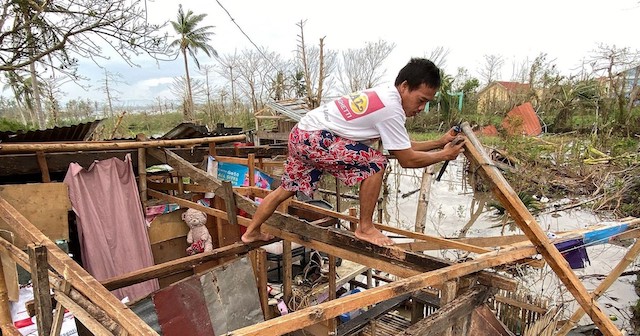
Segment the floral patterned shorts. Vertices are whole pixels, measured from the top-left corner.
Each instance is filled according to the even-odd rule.
[[[388,162],[387,158],[379,151],[359,142],[346,139],[327,131],[304,131],[295,126],[289,135],[288,150],[288,157],[284,167],[284,172],[281,186],[287,191],[300,191],[311,197],[316,188],[321,176],[325,171],[339,179],[347,185],[351,186],[386,168]]]

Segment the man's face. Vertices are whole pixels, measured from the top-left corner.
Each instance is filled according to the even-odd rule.
[[[426,103],[433,100],[437,91],[437,89],[428,86],[422,83],[419,88],[410,92],[407,82],[406,81],[399,85],[399,91],[401,98],[402,106],[404,110],[407,117],[412,117],[416,115],[425,109]]]

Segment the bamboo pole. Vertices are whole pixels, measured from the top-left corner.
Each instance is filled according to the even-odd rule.
[[[129,141],[95,142],[55,143],[20,143],[10,144],[8,143],[0,145],[0,154],[41,152],[45,153],[54,152],[68,152],[83,151],[117,149],[131,149],[146,148],[163,147],[192,146],[204,144],[240,141],[246,140],[246,135],[233,135],[229,136],[210,137],[187,139],[165,140]]]
[[[602,282],[597,287],[591,294],[591,295],[595,301],[602,295],[636,258],[640,252],[640,240],[636,240],[632,247],[627,252],[623,258]],[[556,334],[558,336],[564,336],[575,326],[585,313],[584,309],[578,308],[571,317]]]

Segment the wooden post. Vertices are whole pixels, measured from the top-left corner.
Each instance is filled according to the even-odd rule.
[[[28,251],[30,263],[31,276],[34,292],[34,298],[36,309],[38,336],[49,336],[51,328],[53,322],[52,307],[48,274],[48,267],[47,250],[45,246],[40,245],[28,244]]]
[[[228,220],[229,224],[236,226],[238,225],[237,216],[237,208],[235,200],[234,192],[233,191],[233,187],[230,181],[222,181],[222,184],[225,196],[224,198],[226,206],[226,211],[228,216]]]
[[[42,176],[42,181],[46,183],[51,182],[48,166],[45,154],[43,151],[37,151],[36,153],[38,164],[40,168]]]
[[[640,240],[636,240],[632,247],[627,252],[623,258],[591,294],[596,301],[614,282],[636,258],[640,252]],[[582,308],[578,308],[571,317],[558,332],[555,336],[564,336],[576,325],[585,313]]]
[[[4,269],[0,263],[0,325],[3,326],[12,324],[12,319],[10,309],[10,303],[9,299],[8,290],[4,273]],[[1,331],[5,332],[4,329]]]
[[[216,144],[214,143],[209,143],[209,147],[208,145],[209,151],[209,155],[215,157],[216,155]]]
[[[336,300],[336,290],[337,292],[336,283],[336,257],[332,255],[329,255],[328,258],[329,265],[328,280],[329,300]],[[329,329],[331,333],[335,334],[336,329],[337,325],[336,318],[329,318],[328,325]]]
[[[147,189],[147,183],[146,160],[146,148],[138,148],[138,167],[139,185],[140,198],[144,208],[146,205],[148,200]]]
[[[283,248],[283,283],[283,292],[284,302],[288,305],[290,301],[292,296],[292,248],[290,240],[282,240]]]
[[[420,233],[424,233],[428,207],[430,191],[434,170],[433,165],[424,168],[422,178],[421,184],[416,215],[415,231]]]
[[[357,228],[358,222],[355,220],[351,220],[349,221],[350,227],[350,231],[355,232]],[[354,219],[357,215],[357,211],[355,208],[351,207],[348,212],[349,212],[349,216],[354,217]]]
[[[336,204],[335,211],[337,212],[341,212],[341,204],[340,206],[341,200],[340,185],[340,181],[336,176],[335,181],[335,186],[336,200]]]
[[[572,270],[567,262],[555,246],[549,240],[547,236],[534,218],[489,157],[469,124],[466,122],[462,124],[463,131],[467,137],[464,154],[476,165],[483,174],[490,185],[493,193],[507,210],[516,223],[536,247],[552,269],[601,331],[606,335],[621,335],[620,331],[599,307],[596,301],[591,297],[586,289]]]
[[[61,330],[64,318],[65,311],[65,307],[58,301],[56,305],[55,313],[53,319],[53,323],[51,329],[51,335],[59,336]],[[68,296],[70,292],[71,286],[66,280],[62,280],[60,289],[56,290],[61,292],[66,296]]]
[[[262,308],[265,319],[266,320],[270,319],[271,317],[270,309],[268,304],[267,281],[268,283],[267,274],[267,265],[266,252],[263,248],[258,248],[258,249],[251,251],[252,259],[253,259],[254,271],[256,275],[256,280],[260,303]]]
[[[248,155],[248,174],[249,186],[253,187],[254,185],[255,187],[255,154],[251,153],[249,154]]]
[[[457,291],[457,284],[455,280],[451,281],[448,281],[443,284],[441,291],[440,303],[440,307],[445,307],[449,303],[453,301],[456,297]],[[451,325],[446,328],[442,335],[443,336],[453,336],[453,322],[455,321],[450,321]]]

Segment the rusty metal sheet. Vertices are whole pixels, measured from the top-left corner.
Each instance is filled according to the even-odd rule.
[[[191,277],[159,291],[153,295],[153,301],[155,305],[159,323],[162,330],[162,334],[166,336],[181,336],[185,335],[196,336],[210,336],[215,335],[209,315],[199,277]]]

